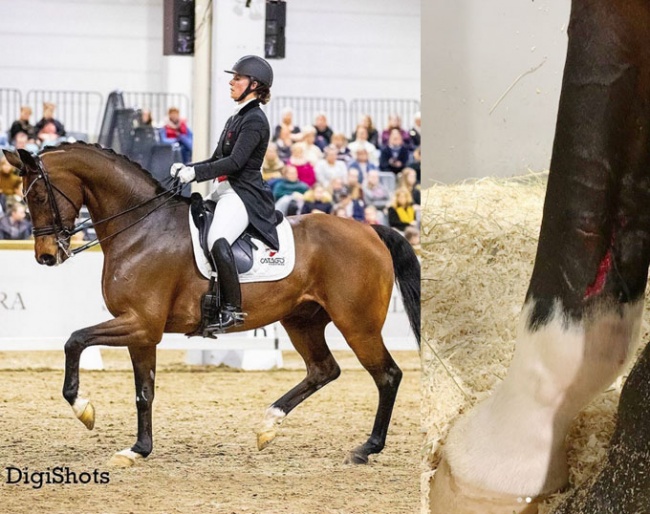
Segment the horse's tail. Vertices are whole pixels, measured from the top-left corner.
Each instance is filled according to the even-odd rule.
[[[378,225],[372,226],[391,253],[395,275],[410,324],[419,346],[420,344],[420,263],[410,243],[400,234],[389,227]]]

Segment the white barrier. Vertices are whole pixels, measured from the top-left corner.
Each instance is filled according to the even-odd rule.
[[[57,267],[40,266],[36,263],[31,242],[0,242],[0,351],[21,350],[61,350],[70,334],[76,330],[110,319],[111,315],[105,307],[101,293],[101,275],[103,256],[100,251],[85,251]],[[182,334],[165,334],[158,348],[169,349],[200,350],[204,352],[227,350],[280,350],[293,348],[285,331],[277,323],[258,330],[257,336],[252,332],[224,335],[215,340],[196,337],[188,338]],[[383,332],[388,349],[413,349],[417,347],[400,299],[395,293]],[[330,349],[348,349],[342,336],[331,323],[327,328],[326,335]],[[97,368],[96,359],[87,366]]]

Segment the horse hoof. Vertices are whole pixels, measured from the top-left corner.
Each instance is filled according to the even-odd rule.
[[[257,434],[257,446],[259,451],[264,450],[276,437],[276,431],[262,431]]]
[[[73,411],[78,419],[85,425],[88,430],[92,430],[94,428],[95,420],[95,412],[94,408],[92,404],[89,400],[85,399],[81,399],[77,398],[72,406]]]
[[[502,493],[483,490],[457,480],[452,474],[447,462],[444,458],[430,481],[429,502],[429,514],[447,514],[451,513],[458,514],[537,514],[538,510],[537,503],[534,498],[524,497],[519,497]]]
[[[350,451],[344,460],[344,464],[353,464],[357,465],[362,464],[368,464],[368,455],[354,451]]]
[[[112,467],[125,468],[132,467],[135,463],[136,459],[143,457],[139,454],[134,452],[128,449],[115,453],[109,460],[107,464]]]

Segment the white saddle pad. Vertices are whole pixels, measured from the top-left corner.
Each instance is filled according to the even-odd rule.
[[[253,254],[253,267],[245,273],[239,275],[240,283],[271,281],[276,281],[284,278],[292,272],[295,264],[295,248],[293,232],[290,224],[286,218],[276,227],[279,240],[279,251],[275,251],[256,238],[250,238],[258,248]],[[196,265],[201,273],[207,280],[211,277],[212,269],[209,262],[206,258],[200,245],[198,228],[194,224],[190,211],[189,216],[189,224]]]

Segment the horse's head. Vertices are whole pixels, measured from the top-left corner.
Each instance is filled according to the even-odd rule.
[[[38,263],[50,266],[61,263],[69,257],[70,235],[83,202],[82,189],[72,174],[59,173],[56,166],[48,170],[39,156],[34,155],[24,150],[20,150],[16,153],[3,150],[10,164],[18,169],[23,179],[23,190],[34,228],[33,232],[35,240],[35,256]]]

